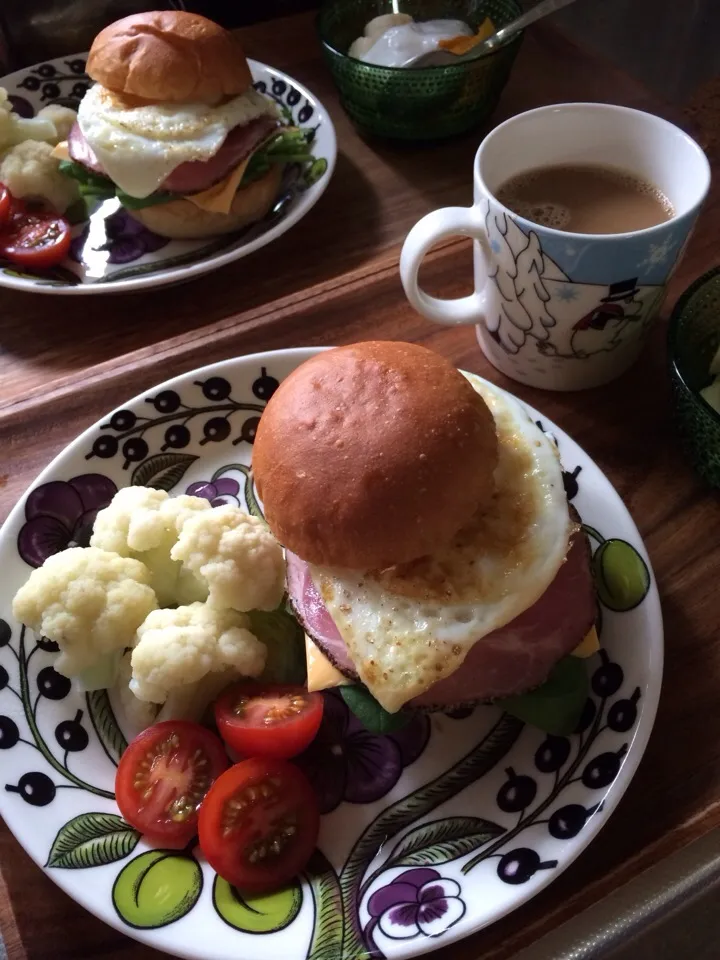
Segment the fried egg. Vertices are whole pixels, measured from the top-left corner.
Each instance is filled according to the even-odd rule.
[[[217,107],[199,103],[167,103],[132,105],[115,93],[96,83],[87,93],[78,108],[78,123],[83,134],[109,178],[126,193],[137,198],[146,198],[182,163],[193,161],[207,161],[218,151],[230,130],[264,115],[278,116],[275,103],[253,88]]]
[[[532,421],[517,400],[469,373],[467,377],[493,413],[499,442],[499,461],[495,473],[496,491],[490,508],[478,513],[448,547],[430,557],[381,571],[353,572],[311,566],[311,575],[346,645],[362,681],[386,710],[393,712],[443,678],[457,670],[476,641],[513,620],[537,601],[551,584],[565,558],[574,526],[570,517],[556,445]]]

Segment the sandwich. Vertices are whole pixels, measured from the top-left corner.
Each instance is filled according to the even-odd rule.
[[[129,213],[158,235],[176,239],[194,239],[233,232],[263,218],[276,203],[286,162],[311,162],[310,134],[283,123],[276,103],[255,88],[246,56],[236,38],[217,24],[197,14],[168,10],[128,16],[102,29],[91,46],[85,70],[94,82],[80,103],[77,118],[66,141],[54,148],[62,171],[80,182],[86,196],[99,199],[117,196]]]
[[[253,473],[268,525],[286,550],[288,600],[306,632],[310,689],[351,684],[362,687],[388,715],[414,709],[450,711],[484,702],[506,701],[542,688],[558,665],[574,655],[581,658],[599,649],[594,626],[597,611],[589,545],[566,496],[557,448],[517,401],[480,378],[460,373],[443,357],[417,344],[375,341],[326,350],[296,368],[279,386],[262,414],[253,449]]]

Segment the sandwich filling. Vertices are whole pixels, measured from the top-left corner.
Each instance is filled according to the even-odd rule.
[[[67,141],[56,146],[53,154],[61,161],[59,169],[79,182],[82,195],[99,200],[117,196],[123,205],[132,210],[185,198],[201,209],[216,213],[229,214],[236,192],[269,172],[275,166],[296,162],[302,164],[312,163],[311,142],[313,133],[282,123],[276,103],[253,88],[215,107],[199,103],[161,103],[135,104],[96,83],[84,97]]]
[[[206,163],[218,154],[232,131],[240,153],[250,152],[257,144],[253,132],[264,139],[277,126],[278,112],[275,104],[253,88],[214,107],[199,103],[154,103],[131,105],[122,97],[98,84],[90,88],[80,104],[78,112],[78,130],[69,142],[70,156],[108,177],[127,194],[142,199],[162,187],[173,192],[183,192],[189,185],[181,180],[173,187],[170,177],[182,165],[197,162]],[[238,156],[231,144],[227,154],[228,166],[234,167],[245,155]],[[78,131],[94,156],[77,156],[80,147]],[[219,179],[228,172],[227,168],[220,172]],[[265,123],[252,124],[264,117]],[[211,185],[206,183],[195,190]]]
[[[380,571],[350,571],[309,566],[306,571],[329,620],[339,633],[356,674],[385,709],[393,713],[409,701],[423,696],[437,683],[455,674],[478,642],[511,623],[540,600],[556,578],[570,550],[571,539],[577,528],[570,516],[558,454],[554,443],[531,421],[519,403],[485,382],[468,376],[493,413],[499,441],[499,462],[495,473],[496,491],[491,505],[458,534],[451,545],[430,557]],[[583,632],[565,649],[554,655],[561,656],[581,641]],[[593,593],[588,576],[587,597]]]

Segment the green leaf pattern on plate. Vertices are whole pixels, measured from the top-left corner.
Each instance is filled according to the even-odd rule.
[[[111,706],[107,690],[98,690],[86,693],[86,699],[88,714],[104,751],[112,762],[116,765],[127,746],[127,742],[120,729]]]
[[[344,924],[342,895],[337,874],[327,859],[320,851],[316,850],[306,870],[306,875],[314,898],[315,913],[312,936],[306,960],[336,960],[343,956],[342,948]]]
[[[46,866],[55,868],[80,869],[104,865],[124,859],[134,850],[140,839],[140,834],[119,816],[115,814],[91,812],[76,817],[69,821],[60,829],[51,847]]]
[[[448,818],[430,822],[408,833],[394,848],[385,864],[385,870],[391,867],[436,866],[452,861],[472,852],[503,833],[505,829],[497,824],[481,818],[467,817],[448,817]]]
[[[174,453],[161,453],[150,457],[142,462],[133,472],[131,480],[132,485],[151,487],[169,492],[179,483],[189,468],[199,458],[195,455]]]

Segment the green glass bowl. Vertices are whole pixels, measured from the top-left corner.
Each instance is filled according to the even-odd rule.
[[[483,123],[494,110],[521,44],[521,35],[491,54],[460,64],[416,69],[379,67],[349,57],[346,52],[353,41],[362,34],[368,21],[381,14],[395,12],[391,0],[327,0],[318,17],[318,29],[325,57],[337,86],[343,107],[361,133],[396,139],[422,141],[441,139],[465,132]],[[419,20],[450,18],[463,20],[475,30],[489,16],[497,29],[521,15],[522,9],[516,0],[399,0],[399,10]]]
[[[720,488],[720,415],[700,396],[699,391],[713,380],[707,371],[720,343],[720,266],[700,277],[680,298],[671,315],[669,327],[669,360],[676,420],[684,445],[697,472],[712,486]]]

